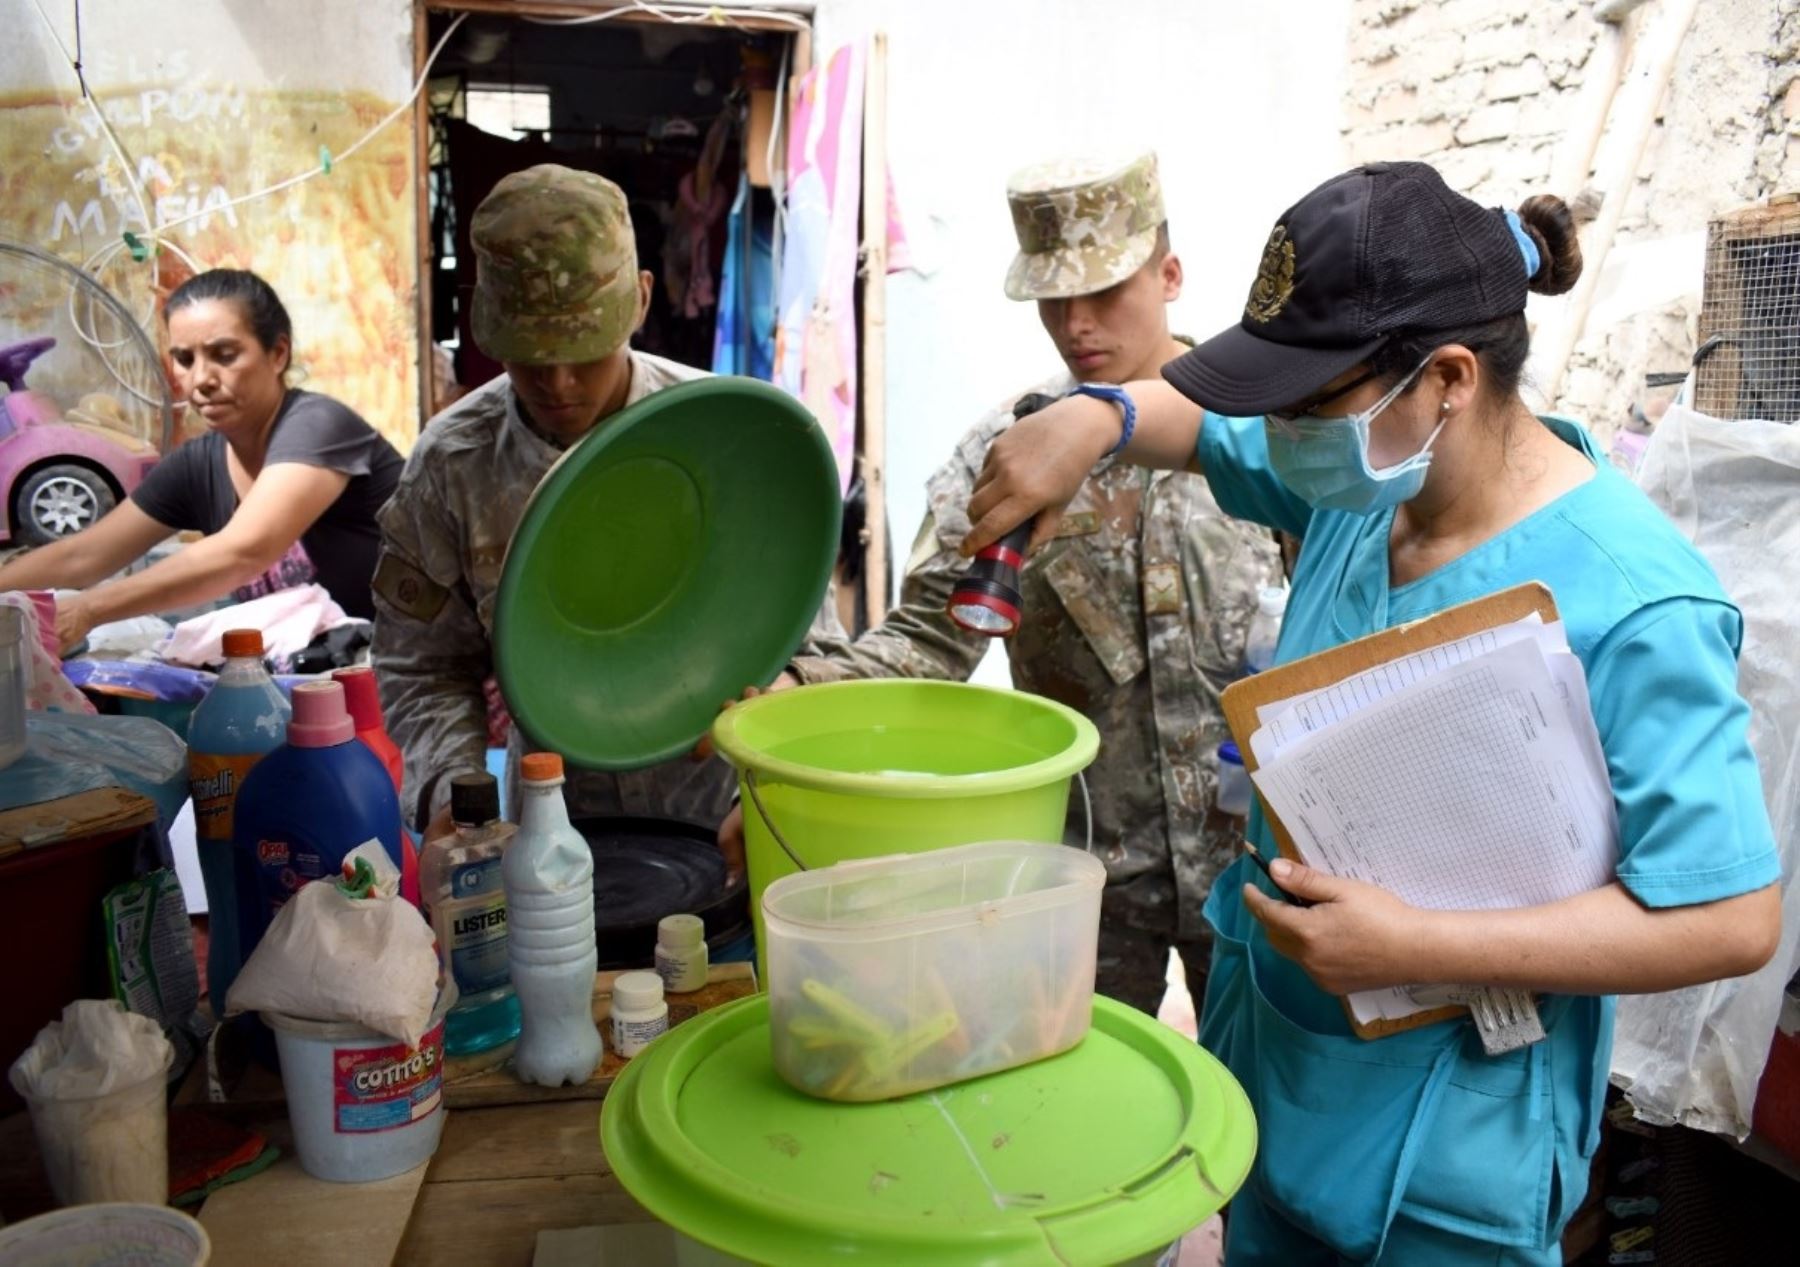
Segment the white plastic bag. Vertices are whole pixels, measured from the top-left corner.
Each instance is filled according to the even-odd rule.
[[[114,1000],[78,1000],[65,1007],[61,1020],[47,1024],[9,1070],[13,1088],[27,1100],[50,1186],[60,1202],[139,1201],[160,1204],[167,1199],[166,1077],[174,1052],[156,1021],[126,1011]]]
[[[282,907],[233,984],[227,999],[227,1015],[264,1010],[310,1020],[353,1022],[417,1048],[426,1031],[438,992],[439,962],[433,934],[416,907],[395,896],[399,874],[379,844],[371,841],[351,853],[346,861],[366,857],[378,872],[378,886],[373,896],[352,898],[331,880],[306,884]]]
[[[1612,1073],[1640,1116],[1654,1123],[1678,1123],[1743,1138],[1749,1134],[1756,1094],[1787,985],[1800,959],[1800,887],[1791,882],[1800,843],[1800,592],[1791,573],[1800,545],[1800,427],[1759,421],[1721,421],[1675,405],[1660,420],[1645,453],[1637,482],[1706,557],[1746,619],[1738,686],[1752,708],[1748,738],[1758,760],[1785,882],[1781,941],[1772,962],[1749,976],[1657,995],[1627,996],[1619,1001]]]

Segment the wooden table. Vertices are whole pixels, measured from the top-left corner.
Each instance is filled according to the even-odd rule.
[[[432,1161],[405,1175],[374,1184],[335,1185],[307,1177],[294,1158],[279,1084],[259,1070],[233,1089],[232,1104],[213,1107],[259,1127],[284,1150],[284,1158],[265,1173],[215,1192],[198,1215],[214,1241],[215,1263],[278,1263],[283,1267],[385,1267],[390,1263],[451,1267],[517,1264],[530,1267],[539,1230],[647,1222],[651,1218],[623,1189],[604,1157],[597,1132],[601,1100],[624,1064],[608,1046],[605,1059],[588,1084],[550,1090],[520,1084],[508,1070],[473,1072],[445,1083],[448,1112],[442,1140]],[[754,977],[748,964],[715,965],[703,991],[670,1000],[674,1024],[754,992]],[[613,972],[596,978],[594,1012],[602,1022],[609,1012]],[[177,1102],[204,1101],[204,1074],[185,1085]]]

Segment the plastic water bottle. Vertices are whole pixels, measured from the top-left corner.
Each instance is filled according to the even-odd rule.
[[[1245,655],[1245,671],[1252,674],[1264,671],[1273,666],[1282,622],[1290,593],[1285,586],[1263,587],[1259,592],[1257,608],[1251,620],[1246,634]]]
[[[460,998],[445,1018],[445,1051],[450,1057],[484,1051],[514,1039],[520,1032],[520,1009],[510,982],[507,912],[502,873],[503,855],[519,828],[499,820],[499,790],[492,774],[459,775],[451,784],[452,835],[429,842],[420,863],[423,910],[436,935],[446,974],[454,977]]]
[[[403,754],[386,730],[373,669],[366,665],[336,670],[331,676],[344,687],[346,704],[354,725],[357,738],[381,760],[389,775],[397,795],[401,794],[404,770]],[[401,840],[403,853],[401,895],[416,906],[420,905],[421,898],[417,851],[402,821]]]
[[[192,714],[188,729],[190,784],[195,813],[197,853],[207,897],[209,937],[207,979],[214,1015],[222,1017],[225,995],[241,967],[237,857],[233,849],[234,811],[240,790],[254,765],[283,742],[292,709],[262,663],[263,645],[260,631],[232,630],[222,636],[227,661],[217,681]]]
[[[381,760],[357,739],[341,685],[333,680],[299,684],[292,693],[293,714],[287,728],[287,742],[258,762],[244,782],[236,803],[233,839],[241,876],[249,882],[240,891],[240,951],[247,959],[281,906],[306,883],[340,874],[344,856],[367,841],[379,840],[397,869],[402,865],[398,798]]]
[[[561,790],[564,782],[562,759],[554,754],[529,754],[522,761],[522,800],[519,833],[504,853],[502,866],[508,913],[508,950],[512,983],[521,1008],[521,1029],[514,1057],[515,1072],[522,1081],[551,1087],[586,1082],[600,1061],[603,1045],[592,1015],[592,996],[597,968],[592,855],[586,840],[571,827]]]

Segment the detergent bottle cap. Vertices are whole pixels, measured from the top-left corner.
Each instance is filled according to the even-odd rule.
[[[288,745],[299,748],[331,747],[355,740],[355,726],[345,705],[344,687],[336,681],[316,681],[302,684],[294,688],[292,695],[293,714],[287,733]]]

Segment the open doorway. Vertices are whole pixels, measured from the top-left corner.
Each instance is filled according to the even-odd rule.
[[[644,20],[586,21],[462,4],[451,2],[424,12],[425,46],[434,47],[461,10],[471,9],[434,63],[426,97],[428,183],[421,210],[431,288],[427,332],[436,371],[430,413],[502,372],[469,338],[468,311],[476,273],[467,228],[474,209],[503,175],[546,161],[599,173],[619,184],[629,199],[640,264],[657,276],[649,316],[634,345],[647,352],[702,369],[720,368],[721,300],[735,302],[721,290],[731,208],[742,195],[752,238],[773,257],[776,204],[769,178],[777,81],[793,68],[801,20],[767,23],[680,23]],[[753,353],[725,368],[759,376]],[[742,286],[737,304],[761,298]]]

